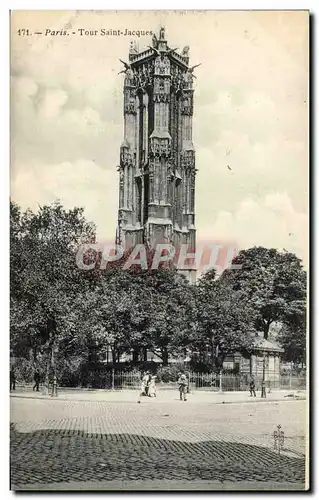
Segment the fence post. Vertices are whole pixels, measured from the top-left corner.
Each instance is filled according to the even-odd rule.
[[[115,371],[113,367],[112,369],[112,390],[114,390],[115,384],[114,386],[115,376]]]
[[[220,370],[219,377],[219,392],[222,392],[222,373]]]

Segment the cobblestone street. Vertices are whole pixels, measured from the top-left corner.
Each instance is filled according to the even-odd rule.
[[[192,481],[199,483],[196,489],[201,489],[200,481],[205,489],[215,489],[214,484],[227,485],[235,490],[242,483],[252,485],[262,484],[264,488],[280,487],[286,489],[303,488],[305,473],[305,425],[306,401],[282,401],[278,402],[231,404],[211,404],[191,396],[189,401],[185,403],[173,399],[166,401],[164,397],[155,400],[144,398],[141,405],[131,401],[118,402],[36,399],[11,397],[11,489],[56,489],[86,487],[90,489],[113,489],[114,483],[136,487],[143,481],[149,481],[148,489],[156,488],[156,481],[161,481],[159,488],[166,489],[179,489],[191,487]],[[284,448],[280,456],[274,449],[273,433],[279,423],[286,434]]]

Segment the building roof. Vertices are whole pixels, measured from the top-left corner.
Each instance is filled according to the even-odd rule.
[[[265,339],[265,338],[258,336],[254,341],[254,348],[258,350],[277,352],[284,352],[284,348],[283,350],[279,345],[275,343]]]

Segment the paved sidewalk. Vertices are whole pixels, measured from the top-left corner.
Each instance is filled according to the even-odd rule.
[[[50,400],[83,401],[120,402],[134,403],[139,400],[139,396],[138,391],[132,390],[80,390],[72,389],[66,390],[60,389],[57,397],[53,397],[40,391],[21,390],[13,391],[9,394],[13,398],[50,399]],[[249,403],[258,403],[300,400],[306,400],[306,391],[273,391],[267,394],[265,399],[261,398],[260,393],[255,397],[251,397],[247,392],[225,392],[203,391],[199,390],[191,392],[188,396],[187,404],[212,403],[210,404]],[[180,402],[178,392],[170,390],[159,390],[156,398],[141,397],[140,401],[144,404],[153,404],[167,402],[167,403]]]

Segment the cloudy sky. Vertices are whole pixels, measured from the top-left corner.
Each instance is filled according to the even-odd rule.
[[[261,245],[292,250],[307,263],[308,184],[308,16],[306,12],[148,12],[55,12],[15,12],[12,17],[11,54],[11,197],[23,207],[35,209],[40,205],[59,199],[67,207],[84,206],[87,218],[96,222],[100,239],[114,240],[118,202],[118,177],[119,149],[123,136],[123,75],[117,75],[122,68],[119,58],[126,60],[131,36],[18,36],[18,28],[28,28],[31,32],[69,28],[73,31],[83,28],[89,30],[151,30],[156,32],[164,24],[169,45],[175,47],[190,46],[190,65],[201,64],[196,70],[194,124],[194,140],[197,166],[196,203],[197,241],[234,241],[239,248]],[[151,43],[151,36],[141,36],[138,40],[141,48]]]

